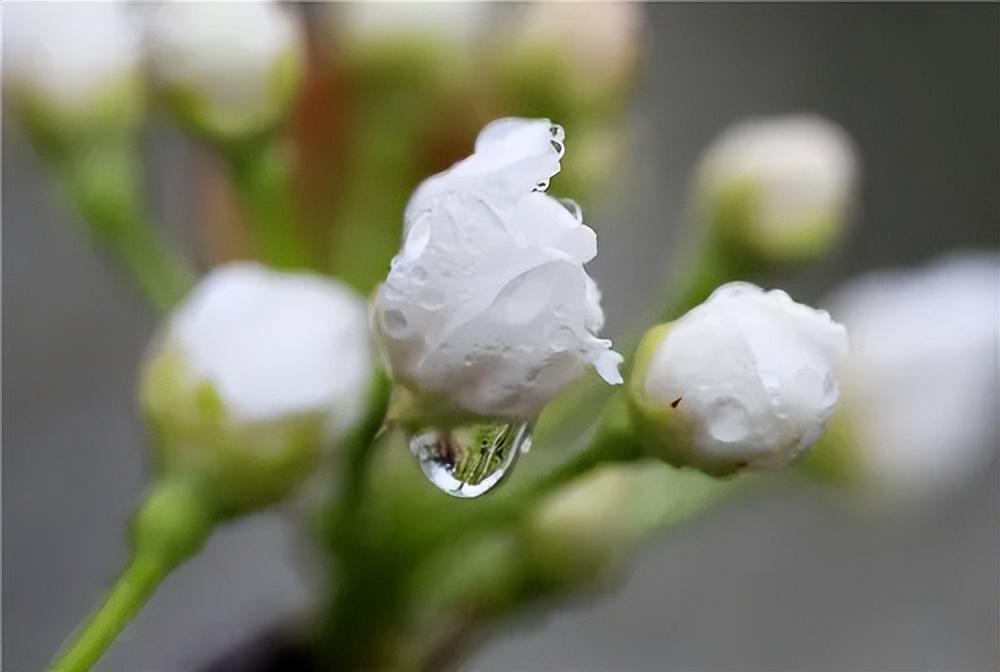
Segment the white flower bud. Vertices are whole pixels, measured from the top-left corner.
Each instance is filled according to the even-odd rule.
[[[561,130],[546,120],[503,119],[486,126],[477,140],[475,154],[422,183],[406,208],[404,244],[375,300],[375,326],[384,345],[395,380],[413,393],[425,414],[434,406],[444,412],[491,418],[534,419],[546,403],[590,363],[608,383],[620,383],[620,355],[612,351],[610,342],[593,335],[604,324],[599,292],[582,265],[596,255],[596,235],[579,220],[579,209],[539,192],[558,171],[563,148]]]
[[[841,378],[845,395],[844,412],[856,441],[850,446],[863,475],[877,492],[899,501],[929,500],[964,486],[997,453],[998,345],[1000,338],[1000,257],[994,252],[950,255],[918,271],[882,271],[863,276],[838,291],[829,302],[851,331],[852,354],[844,363]]]
[[[304,58],[304,40],[296,17],[278,2],[189,2],[171,1],[151,10],[147,28],[147,46],[153,72],[176,113],[191,129],[215,139],[233,139],[268,130],[278,122],[291,104],[302,74]]]
[[[5,77],[15,101],[31,119],[26,120],[43,132],[58,135],[100,127],[132,126],[139,119],[143,104],[139,31],[127,7],[121,3],[67,3],[15,2],[5,4],[3,9],[5,49]]]
[[[321,449],[345,434],[360,416],[374,369],[365,304],[352,290],[319,275],[280,273],[254,263],[233,263],[215,270],[200,283],[168,319],[146,364],[142,384],[143,405],[156,431],[164,469],[201,469],[219,481],[221,491],[232,487],[232,498],[258,503],[261,489],[277,496],[298,483],[313,464]]]
[[[676,321],[650,330],[640,346],[630,390],[633,413],[650,448],[673,465],[695,467],[719,476],[741,469],[764,469],[784,466],[814,443],[821,434],[838,400],[838,384],[833,367],[847,352],[846,328],[832,321],[827,313],[795,302],[780,290],[765,291],[749,283],[729,283],[716,290],[709,299]]]
[[[335,3],[324,5],[324,19],[338,39],[357,44],[374,44],[379,42],[429,38],[459,45],[472,45],[484,32],[488,21],[489,7],[487,3],[476,2],[454,3],[431,3],[412,0],[398,2],[367,2]]]
[[[635,474],[632,465],[613,465],[604,466],[582,476],[557,490],[540,502],[535,512],[528,518],[524,533],[527,553],[535,572],[545,579],[568,583],[577,582],[590,578],[614,566],[632,547],[632,538],[641,526],[635,511]]]
[[[578,3],[573,2],[532,2],[516,5],[506,28],[503,41],[498,47],[500,58],[513,60],[507,67],[520,72],[524,80],[531,80],[530,71],[543,67],[559,70],[561,78],[550,85],[569,87],[573,94],[588,99],[620,93],[622,85],[629,79],[639,59],[639,48],[644,8],[641,3],[623,2]]]
[[[818,116],[791,115],[740,122],[722,133],[707,150],[699,166],[696,187],[699,206],[717,234],[736,246],[766,260],[793,260],[815,256],[827,250],[844,228],[852,203],[857,171],[855,154],[849,136],[839,126]]]

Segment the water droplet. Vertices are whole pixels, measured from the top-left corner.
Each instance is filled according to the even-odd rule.
[[[383,315],[383,322],[386,330],[390,335],[397,334],[406,329],[408,323],[405,316],[401,311],[394,309],[389,309]]]
[[[751,431],[749,414],[746,408],[737,400],[733,398],[724,398],[717,402],[710,411],[708,428],[709,432],[716,440],[727,443],[737,442],[746,439]]]
[[[564,156],[565,152],[565,145],[561,142],[555,140],[551,140],[550,143],[552,147],[556,152],[558,157],[560,159]]]
[[[549,129],[552,140],[562,143],[565,139],[565,132],[562,126],[558,124],[552,124]]]
[[[410,439],[410,449],[418,461],[423,474],[439,489],[452,496],[462,498],[478,497],[496,487],[512,470],[519,454],[528,450],[531,444],[531,424],[526,421],[506,424],[492,423],[480,423],[444,430],[429,428],[415,432]]]
[[[546,178],[536,183],[535,187],[535,191],[541,192],[545,192],[549,188],[550,184],[550,178]]]
[[[560,198],[559,201],[567,211],[569,211],[576,221],[582,223],[583,220],[582,209],[576,201],[568,198]]]

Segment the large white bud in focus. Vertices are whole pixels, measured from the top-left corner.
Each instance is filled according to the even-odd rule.
[[[474,154],[421,184],[406,208],[404,242],[375,301],[375,325],[391,365],[394,378],[413,395],[420,418],[458,423],[462,418],[533,419],[559,391],[591,364],[608,383],[621,383],[618,367],[621,359],[608,342],[594,336],[603,324],[599,291],[582,266],[596,255],[596,235],[582,223],[578,207],[542,193],[559,169],[563,146],[562,129],[547,120],[501,119],[487,126],[478,137]]]
[[[633,412],[647,446],[673,465],[695,467],[717,476],[744,469],[781,468],[812,445],[822,433],[840,395],[833,367],[847,354],[847,331],[826,313],[796,302],[780,290],[765,291],[751,284],[739,282],[723,285],[704,303],[673,322],[651,329],[640,344],[629,392]]]

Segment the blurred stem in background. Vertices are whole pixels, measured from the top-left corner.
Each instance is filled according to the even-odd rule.
[[[334,273],[363,293],[369,292],[384,276],[390,260],[398,247],[401,234],[401,215],[410,194],[421,176],[420,139],[427,131],[433,106],[421,81],[401,71],[393,76],[385,73],[359,83],[354,122],[347,151],[350,168],[344,176],[339,200],[334,206],[331,235],[332,254],[331,265]]]
[[[166,311],[179,301],[193,284],[194,274],[186,262],[172,251],[166,242],[150,224],[151,219],[143,202],[140,178],[142,171],[133,143],[126,137],[111,137],[104,141],[70,148],[66,154],[54,162],[55,169],[64,190],[81,212],[90,233],[97,242],[111,251],[117,260],[137,283],[158,310]]]
[[[547,2],[515,5],[499,27],[488,63],[492,90],[483,93],[497,108],[491,116],[546,117],[563,126],[572,145],[563,161],[563,170],[553,184],[552,194],[576,197],[585,206],[613,181],[619,170],[628,140],[623,122],[630,106],[639,63],[643,8],[637,3],[598,3],[579,5]]]
[[[242,212],[248,223],[257,257],[274,267],[287,270],[317,268],[318,261],[305,245],[299,226],[297,204],[294,197],[292,178],[292,162],[289,156],[290,148],[276,134],[269,133],[222,148],[222,153]]]

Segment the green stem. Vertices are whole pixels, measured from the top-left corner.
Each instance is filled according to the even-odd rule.
[[[126,627],[172,570],[198,552],[213,528],[215,518],[196,485],[184,478],[165,478],[154,486],[136,515],[133,525],[133,551],[131,560],[104,600],[72,638],[62,653],[49,668],[55,672],[86,672],[94,665]]]
[[[170,571],[158,558],[137,554],[122,573],[101,606],[79,630],[72,645],[52,666],[53,672],[84,672],[92,667],[148,600]]]
[[[331,262],[333,273],[363,293],[368,293],[384,278],[393,255],[399,247],[405,206],[420,177],[418,137],[427,124],[421,111],[429,105],[424,91],[404,84],[390,87],[375,84],[360,93],[349,159],[351,169],[347,174],[334,210],[331,234]]]
[[[328,513],[331,521],[328,530],[329,541],[335,546],[345,543],[343,538],[355,532],[351,521],[363,496],[365,484],[377,437],[383,426],[391,385],[389,378],[385,371],[379,368],[374,374],[368,393],[365,415],[340,447],[341,461],[342,488],[340,496]]]
[[[242,210],[248,221],[257,256],[274,267],[290,269],[316,268],[315,260],[305,245],[299,228],[295,201],[292,191],[292,171],[287,148],[277,136],[267,135],[223,150],[233,187]]]
[[[57,163],[57,167],[63,186],[80,211],[93,237],[101,244],[111,250],[125,269],[136,281],[157,309],[166,311],[178,302],[193,284],[193,274],[187,263],[173,251],[150,224],[150,218],[143,204],[140,181],[141,167],[130,138],[115,138],[87,147],[79,147]]]

